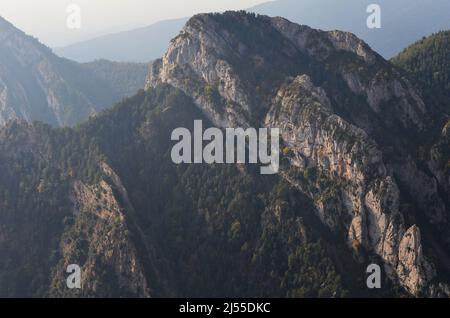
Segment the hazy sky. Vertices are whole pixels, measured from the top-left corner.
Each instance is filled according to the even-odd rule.
[[[0,15],[25,32],[38,38],[47,45],[52,47],[65,45],[99,35],[148,25],[161,20],[189,16],[200,12],[223,11],[229,9],[244,9],[260,3],[266,2],[269,0],[0,0]],[[66,25],[68,14],[66,10],[69,4],[77,4],[81,9],[81,29],[69,29]]]

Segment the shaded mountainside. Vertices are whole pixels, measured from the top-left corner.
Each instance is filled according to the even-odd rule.
[[[77,129],[52,129],[46,126],[14,123],[3,129],[1,135],[1,231],[0,295],[6,296],[238,296],[337,297],[351,295],[366,295],[363,277],[342,277],[338,272],[350,269],[364,273],[364,268],[354,261],[343,243],[336,243],[336,235],[330,232],[315,215],[310,200],[279,177],[264,178],[258,175],[260,169],[221,165],[175,166],[170,159],[170,134],[176,127],[191,127],[194,119],[205,119],[188,96],[173,88],[162,86],[136,96]],[[65,285],[65,267],[73,263],[82,265],[83,288],[79,291],[68,290]]]
[[[445,105],[435,105],[435,99],[428,99],[395,67],[375,53],[363,42],[350,33],[320,31],[294,24],[284,19],[230,12],[223,14],[194,16],[170,45],[164,57],[150,65],[146,89],[76,128],[55,129],[39,123],[13,122],[0,130],[0,255],[0,296],[191,296],[306,297],[385,296],[449,296],[449,180],[438,177],[442,167],[429,167],[432,145],[445,121]],[[192,128],[195,119],[202,119],[205,126],[226,127],[277,127],[281,129],[282,152],[280,174],[262,177],[258,165],[175,165],[171,159],[171,132],[178,127]],[[83,289],[70,291],[65,285],[67,264],[78,264],[82,267]],[[369,290],[366,286],[366,266],[375,263],[383,266],[382,290]]]
[[[112,76],[102,76],[101,67],[94,66],[99,62],[85,66],[69,60],[59,58],[46,47],[33,38],[28,36],[0,17],[0,125],[4,125],[10,119],[24,119],[28,121],[39,120],[57,126],[64,126],[76,124],[125,97],[124,93],[129,94],[135,94],[137,90],[143,87],[145,77],[143,73],[146,69],[145,65],[119,64],[111,65],[109,71]],[[136,87],[138,81],[142,81],[140,85]],[[115,69],[118,74],[112,74]],[[128,76],[123,76],[125,72]]]
[[[403,68],[415,76],[421,82],[433,88],[442,92],[450,99],[450,31],[444,31],[432,35],[421,40],[402,51],[399,55],[392,59],[393,63]]]
[[[172,41],[167,53],[150,67],[147,88],[166,82],[184,91],[217,127],[254,126],[281,127],[283,142],[294,152],[290,168],[282,173],[291,184],[309,195],[314,202],[320,217],[332,230],[345,234],[349,246],[354,246],[356,254],[361,248],[382,257],[390,277],[412,293],[417,294],[437,276],[428,254],[426,245],[441,245],[442,250],[449,250],[450,237],[448,229],[448,202],[440,189],[447,187],[447,180],[438,183],[421,156],[429,151],[430,142],[445,121],[449,106],[436,104],[434,99],[424,100],[421,92],[396,68],[382,58],[354,35],[337,31],[325,32],[294,24],[282,18],[270,18],[242,13],[227,13],[222,15],[200,15],[190,20],[177,38]],[[316,178],[304,183],[295,172],[311,169]],[[447,258],[440,255],[435,259],[444,272],[444,278],[448,273]]]
[[[94,77],[102,81],[108,82],[111,87],[111,89],[117,96],[124,97],[134,96],[138,91],[144,87],[146,76],[148,72],[148,64],[144,63],[138,63],[114,62],[106,60],[98,60],[83,64],[81,65],[94,75]]]
[[[392,62],[402,68],[421,85],[426,88],[427,92],[442,105],[450,105],[450,31],[444,31],[432,35],[421,40],[402,51],[399,55],[392,59]],[[442,191],[446,197],[448,202],[450,202],[450,197],[448,193],[450,181],[450,118],[444,114],[445,121],[439,127],[439,134],[431,141],[431,149],[427,164],[430,169],[438,180],[443,189]]]

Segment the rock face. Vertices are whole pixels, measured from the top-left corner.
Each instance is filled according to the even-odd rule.
[[[399,247],[399,261],[397,271],[402,282],[407,289],[413,294],[417,294],[422,286],[426,285],[427,281],[431,280],[435,273],[429,264],[423,262],[423,255],[420,231],[417,226],[413,226],[407,231],[403,237]]]
[[[76,233],[79,238],[87,238],[84,246],[80,246],[79,241],[73,241],[63,237],[60,245],[62,258],[58,267],[65,268],[79,257],[80,253],[87,253],[81,273],[82,281],[82,288],[77,296],[87,297],[91,295],[108,295],[104,285],[98,283],[107,283],[99,270],[103,264],[108,264],[113,274],[110,278],[108,289],[114,286],[120,290],[124,296],[136,296],[147,297],[151,296],[145,275],[144,270],[135,247],[129,236],[129,228],[125,219],[124,210],[115,197],[112,187],[106,181],[102,180],[96,185],[87,185],[79,181],[74,183],[73,195],[75,220],[72,228],[69,233]],[[61,275],[56,275],[53,279],[55,288],[49,292],[53,296],[75,296],[73,292],[67,295],[59,292],[66,290],[62,284],[65,278]]]
[[[23,119],[29,122],[36,120],[42,121],[57,126],[69,126],[84,120],[124,97],[123,90],[128,79],[123,78],[123,84],[121,90],[114,87],[119,83],[113,83],[114,79],[103,79],[91,69],[96,65],[85,66],[56,56],[46,47],[33,38],[25,34],[0,17],[0,125],[4,125],[8,120]],[[135,71],[134,65],[130,65],[130,74],[133,70],[137,75],[131,75],[139,78],[140,73]]]
[[[192,18],[178,36],[172,42],[166,54],[151,65],[146,85],[147,89],[166,83],[180,89],[193,99],[201,111],[218,127],[276,127],[281,129],[282,143],[291,150],[290,164],[282,168],[283,177],[313,200],[319,217],[332,230],[342,235],[358,259],[364,251],[380,257],[390,278],[412,294],[417,295],[425,290],[434,278],[439,277],[424,250],[420,227],[435,228],[445,237],[450,233],[441,224],[448,224],[446,207],[431,177],[418,168],[413,149],[419,146],[416,137],[430,129],[427,119],[432,113],[422,96],[400,72],[352,34],[337,31],[325,32],[294,24],[282,18],[271,18],[240,13],[226,13],[222,15],[200,15]],[[298,178],[298,171],[314,171],[314,177]],[[405,208],[407,197],[414,208]]]

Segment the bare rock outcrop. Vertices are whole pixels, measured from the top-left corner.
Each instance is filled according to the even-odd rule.
[[[339,31],[326,32],[294,24],[284,19],[233,13],[225,13],[233,27],[224,22],[221,15],[200,15],[193,18],[173,41],[163,58],[154,62],[147,78],[146,88],[150,89],[162,83],[173,85],[192,97],[198,107],[217,126],[222,128],[255,125],[281,128],[282,143],[291,151],[290,164],[280,174],[313,200],[321,220],[332,229],[344,232],[348,245],[358,254],[361,248],[380,256],[390,277],[415,296],[428,285],[436,274],[423,252],[421,232],[401,211],[402,190],[415,196],[419,207],[424,209],[431,197],[436,202],[435,217],[442,217],[445,208],[435,187],[427,187],[434,182],[414,165],[407,153],[402,161],[393,163],[385,158],[386,144],[403,147],[404,141],[393,136],[390,141],[385,139],[389,129],[419,133],[426,128],[427,107],[420,94],[394,68],[354,35]],[[397,178],[402,181],[405,170],[411,176],[421,176],[422,181],[413,186],[400,187]],[[303,171],[315,170],[315,177],[298,178],[290,170]],[[236,27],[250,30],[247,37],[234,33]],[[354,115],[346,114],[351,106]],[[253,74],[247,72],[249,64]],[[273,37],[267,42],[268,33]]]

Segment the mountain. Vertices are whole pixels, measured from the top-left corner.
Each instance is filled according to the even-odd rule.
[[[135,94],[138,89],[143,87],[147,65],[111,64],[106,77],[101,70],[104,66],[97,66],[100,62],[84,65],[68,60],[60,58],[53,54],[50,49],[41,44],[35,39],[23,33],[4,19],[0,18],[0,125],[4,125],[8,120],[17,119],[24,119],[28,121],[39,120],[57,126],[73,125],[83,120],[118,101],[129,94]],[[115,76],[110,76],[114,70],[118,72]],[[128,76],[122,75],[127,72]],[[138,81],[142,84],[137,86]]]
[[[427,95],[398,67],[385,60],[354,35],[338,31],[326,32],[295,24],[283,19],[237,12],[221,14],[203,14],[191,18],[177,37],[172,40],[164,57],[151,63],[145,89],[75,128],[56,129],[39,123],[11,122],[0,131],[0,296],[113,297],[121,296],[260,297],[356,297],[405,296],[450,297],[449,179],[441,178],[444,172],[433,156],[436,141],[445,127],[450,104],[441,105]],[[259,164],[174,164],[171,158],[171,135],[175,128],[184,127],[193,130],[194,120],[202,120],[206,128],[255,127],[280,128],[282,149],[279,174],[260,175]],[[383,270],[382,290],[369,290],[366,285],[368,264],[379,264]],[[79,264],[82,270],[82,289],[69,290],[65,284],[68,264]]]
[[[439,190],[448,186],[444,178],[440,187],[425,164],[427,159],[419,157],[418,148],[425,152],[448,117],[449,105],[436,104],[433,99],[425,100],[420,91],[396,68],[382,58],[354,35],[337,31],[325,32],[294,24],[282,18],[271,19],[252,15],[230,14],[200,16],[191,20],[169,48],[163,59],[155,61],[150,68],[147,87],[153,87],[162,83],[169,83],[192,97],[208,118],[219,127],[257,127],[261,125],[281,128],[282,140],[293,153],[290,169],[281,173],[293,186],[310,195],[319,216],[330,228],[345,234],[348,244],[372,252],[383,260],[389,276],[411,293],[416,294],[436,275],[427,259],[421,244],[444,245],[437,250],[449,250],[448,213],[448,195],[442,195]],[[299,172],[311,169],[314,177],[306,181],[298,177]],[[442,268],[448,268],[448,256],[439,255],[443,262]]]
[[[450,2],[445,0],[435,0],[431,2],[426,0],[381,0],[377,1],[365,0],[346,0],[337,2],[332,0],[278,0],[259,5],[251,10],[257,13],[273,16],[281,16],[295,22],[326,30],[340,30],[352,32],[369,44],[371,48],[386,58],[390,58],[397,54],[403,49],[423,37],[442,30],[450,29],[450,21],[447,17],[447,13],[450,12]],[[368,29],[366,22],[369,15],[366,11],[368,6],[375,3],[381,7],[381,29]]]
[[[421,85],[427,88],[428,94],[440,104],[450,104],[450,31],[443,31],[425,38],[406,48],[397,56],[392,59],[392,62],[405,70],[409,76],[413,78]],[[448,184],[445,180],[450,180],[450,117],[446,115],[447,121],[440,130],[431,147],[428,166],[448,194],[449,189]]]
[[[144,63],[113,62],[106,60],[94,60],[96,61],[80,64],[85,69],[97,80],[101,82],[106,82],[110,85],[110,90],[117,101],[119,98],[136,95],[137,91],[143,88],[145,83],[145,79],[148,71],[148,64]],[[111,104],[106,106],[111,106]]]
[[[284,17],[294,22],[325,30],[341,30],[354,33],[366,42],[376,51],[388,59],[399,53],[402,49],[421,38],[442,30],[450,29],[450,22],[447,14],[450,10],[450,2],[446,0],[435,0],[431,2],[426,0],[381,0],[376,2],[381,8],[382,29],[369,29],[366,22],[369,15],[366,11],[368,6],[374,2],[370,0],[345,0],[341,1],[327,0],[275,0],[248,9],[249,11],[261,14]],[[167,43],[175,36],[188,19],[175,19],[161,22],[142,28],[100,37],[61,48],[56,48],[55,52],[61,56],[82,62],[103,58],[120,61],[145,62],[158,58],[163,55]],[[118,49],[116,43],[123,43]]]
[[[398,65],[406,70],[423,83],[441,92],[450,98],[450,31],[443,31],[425,38],[408,47],[392,60],[393,63]]]
[[[160,57],[164,52],[170,39],[176,36],[188,19],[183,17],[182,19],[167,20],[156,23],[146,27],[123,32],[115,33],[80,42],[64,47],[54,48],[55,53],[60,56],[81,62],[88,62],[99,59],[104,59],[122,62],[139,62],[144,63]]]

